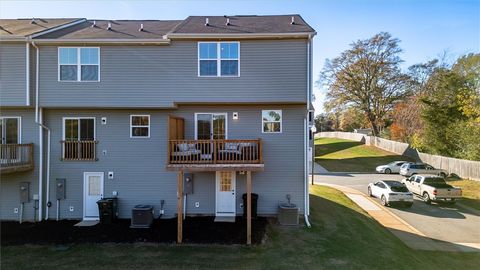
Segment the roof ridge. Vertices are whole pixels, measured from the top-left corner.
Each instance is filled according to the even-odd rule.
[[[166,35],[173,33],[178,30],[182,28],[186,23],[190,21],[193,16],[189,16],[183,20],[169,31]]]

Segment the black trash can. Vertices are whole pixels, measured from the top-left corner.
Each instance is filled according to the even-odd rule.
[[[98,206],[99,210],[99,214],[100,222],[102,224],[110,224],[114,222],[117,217],[118,201],[118,199],[114,197],[110,198],[104,198],[96,202]]]
[[[257,216],[257,208],[258,194],[254,193],[252,193],[251,196],[252,206],[252,210],[251,212],[252,218],[256,218]],[[246,218],[247,216],[247,195],[245,192],[242,196],[243,202],[243,217]]]

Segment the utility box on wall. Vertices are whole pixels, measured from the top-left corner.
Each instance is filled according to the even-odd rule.
[[[28,182],[20,182],[19,186],[20,190],[20,203],[28,203],[29,201],[29,187],[30,183]]]
[[[193,194],[193,174],[191,173],[184,173],[184,194]]]
[[[56,181],[56,198],[57,200],[61,200],[66,199],[66,179],[64,178],[57,178]]]

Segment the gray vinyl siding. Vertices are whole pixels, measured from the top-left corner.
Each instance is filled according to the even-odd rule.
[[[0,45],[0,106],[26,106],[26,47],[24,43],[5,43]]]
[[[194,139],[194,112],[228,112],[228,139],[247,139],[262,138],[264,146],[265,171],[253,173],[253,192],[260,194],[258,211],[263,215],[275,215],[278,202],[285,201],[286,194],[291,194],[292,202],[303,208],[303,180],[303,119],[305,111],[305,106],[283,106],[254,106],[220,107],[207,106],[199,107],[181,107],[177,110],[68,110],[48,110],[45,117],[47,124],[52,129],[52,156],[51,187],[53,191],[55,178],[67,178],[67,199],[60,204],[61,219],[81,219],[83,214],[83,172],[104,172],[104,196],[111,196],[113,191],[118,191],[120,218],[131,218],[131,208],[137,204],[154,204],[157,216],[161,199],[165,200],[165,217],[173,217],[177,212],[177,172],[166,172],[167,140],[167,123],[168,115],[185,117],[186,139]],[[99,142],[97,152],[100,159],[96,162],[83,162],[61,161],[61,147],[59,142],[62,138],[62,117],[78,117],[76,116],[96,117],[96,137]],[[213,215],[215,211],[215,172],[194,173],[194,194],[187,196],[187,214]],[[262,134],[261,129],[261,110],[267,108],[283,110],[283,132],[279,134]],[[135,139],[130,137],[130,114],[150,114],[150,138]],[[237,215],[244,211],[240,208],[241,196],[245,191],[245,175],[237,174]],[[53,204],[49,216],[54,219],[56,207],[55,195],[52,191],[50,199]],[[239,120],[232,120],[232,112],[239,112]],[[110,170],[114,172],[114,180],[108,179],[107,175]],[[100,122],[101,117],[107,117],[107,124],[103,126]],[[195,208],[195,202],[199,202],[200,208]],[[69,211],[70,206],[74,206],[74,212]],[[103,150],[107,151],[107,155],[102,155]]]
[[[33,208],[34,204],[33,200],[33,194],[38,194],[39,150],[38,138],[39,134],[37,125],[35,123],[35,115],[34,110],[8,109],[2,108],[0,115],[3,116],[17,116],[21,117],[21,143],[34,143],[34,157],[35,165],[34,170],[4,175],[0,175],[0,220],[19,220],[19,214],[14,214],[14,208],[20,208],[20,195],[19,182],[30,182],[30,202],[24,205],[24,220],[34,220],[34,212]]]
[[[197,41],[173,41],[170,45],[160,46],[100,46],[100,82],[58,82],[58,46],[42,46],[40,57],[40,99],[42,107],[83,107],[87,104],[91,107],[129,108],[138,107],[148,108],[159,107],[172,107],[174,103],[189,102],[244,102],[267,103],[306,103],[307,55],[307,42],[304,38],[290,40],[253,40],[240,42],[240,77],[198,77]]]

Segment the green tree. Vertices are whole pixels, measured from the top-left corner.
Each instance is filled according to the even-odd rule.
[[[324,84],[327,88],[327,101],[328,107],[337,109],[337,111],[342,111],[348,107],[353,107],[364,112],[367,118],[375,136],[379,136],[379,127],[387,113],[392,110],[395,103],[405,97],[408,89],[405,86],[408,80],[408,76],[400,71],[400,65],[402,61],[399,55],[401,52],[398,39],[392,38],[390,34],[382,32],[369,39],[363,40],[359,40],[351,44],[351,48],[341,53],[339,57],[327,61],[321,74],[319,82]]]
[[[480,65],[480,54],[472,54],[459,58],[451,68],[439,67],[430,76],[426,82],[425,87],[420,99],[424,105],[421,114],[425,124],[421,138],[416,138],[416,147],[431,153],[466,159],[480,160],[480,143],[477,142],[480,137],[480,95],[479,91]]]

